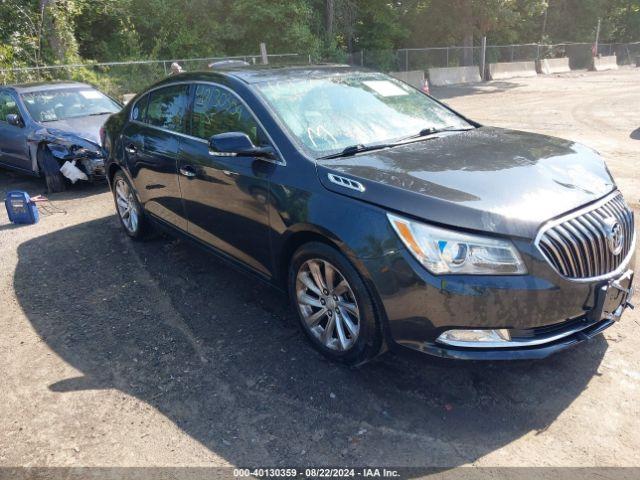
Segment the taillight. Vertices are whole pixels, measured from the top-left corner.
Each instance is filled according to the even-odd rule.
[[[106,132],[104,126],[101,126],[99,130],[99,136],[100,138],[101,144],[104,148],[105,142],[105,138]]]

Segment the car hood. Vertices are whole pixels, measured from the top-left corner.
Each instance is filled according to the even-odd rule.
[[[100,115],[72,118],[62,120],[46,122],[41,124],[44,128],[51,130],[56,130],[59,132],[66,132],[87,140],[98,145],[100,144],[99,130],[111,114],[103,114],[105,115]]]
[[[322,184],[330,190],[382,206],[387,209],[440,224],[474,230],[527,238],[533,238],[541,225],[546,221],[604,196],[616,187],[604,162],[598,153],[587,147],[570,141],[531,133],[488,127],[482,127],[463,133],[447,133],[438,137],[393,148],[345,158],[318,160],[318,171]],[[329,172],[359,181],[365,188],[362,192],[329,181]]]

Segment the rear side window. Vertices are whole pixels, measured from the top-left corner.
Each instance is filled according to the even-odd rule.
[[[146,123],[180,133],[185,133],[185,125],[187,108],[189,99],[188,90],[188,85],[177,85],[156,90],[150,93],[149,98],[146,117]]]
[[[7,115],[14,114],[19,114],[19,110],[17,106],[16,102],[13,96],[6,92],[2,92],[0,95],[0,121],[5,122]]]
[[[259,130],[257,122],[249,111],[237,97],[225,89],[216,86],[197,84],[192,115],[192,135],[207,140],[213,135],[230,132],[242,132],[248,135],[254,144],[261,144],[259,137]]]
[[[132,120],[137,121],[144,122],[148,103],[149,95],[146,95],[137,101],[133,108],[131,115]]]

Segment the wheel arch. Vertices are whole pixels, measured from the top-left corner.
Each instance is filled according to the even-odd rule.
[[[139,192],[137,191],[135,183],[132,178],[128,170],[118,163],[116,162],[110,162],[107,168],[107,178],[108,184],[111,190],[113,190],[113,180],[117,172],[122,172],[129,182],[138,201],[143,209],[144,207]]]
[[[276,259],[278,259],[276,280],[279,287],[288,292],[287,284],[289,269],[293,255],[299,248],[308,243],[319,242],[335,249],[346,257],[361,277],[373,301],[376,312],[381,322],[383,343],[381,347],[380,353],[388,350],[388,346],[391,339],[387,316],[381,299],[370,275],[363,263],[349,246],[336,235],[320,227],[312,225],[300,225],[293,229],[286,237],[281,247],[277,253]]]
[[[276,254],[277,262],[277,267],[276,278],[279,286],[286,287],[289,268],[293,255],[299,248],[305,244],[313,242],[323,243],[343,253],[336,239],[331,237],[318,229],[310,226],[302,226],[288,234],[279,250]]]
[[[43,149],[48,148],[49,142],[44,139],[39,139],[41,140],[34,141],[30,143],[29,154],[33,157],[31,158],[33,171],[37,173],[40,176],[44,175],[40,167],[38,156]]]
[[[121,166],[114,162],[111,162],[108,168],[107,175],[107,179],[110,186],[112,186],[113,182],[113,178],[114,178],[117,171],[122,170]]]

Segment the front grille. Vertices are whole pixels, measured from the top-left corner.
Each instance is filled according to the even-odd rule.
[[[538,247],[551,265],[563,276],[572,279],[586,279],[604,276],[616,270],[627,258],[635,239],[634,224],[634,215],[627,205],[621,193],[617,192],[602,201],[543,227],[536,240]],[[617,254],[613,231],[617,231],[622,248]]]

